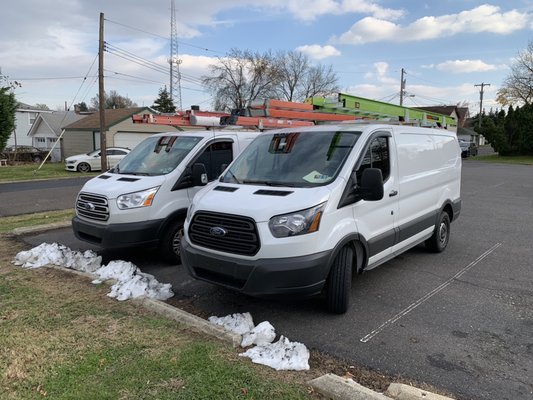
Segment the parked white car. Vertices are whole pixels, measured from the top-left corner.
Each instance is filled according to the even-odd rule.
[[[79,154],[66,158],[65,163],[65,169],[69,171],[88,172],[101,170],[101,153],[100,148],[86,154]],[[107,150],[107,159],[108,167],[112,168],[130,152],[131,149],[119,147],[109,147]]]

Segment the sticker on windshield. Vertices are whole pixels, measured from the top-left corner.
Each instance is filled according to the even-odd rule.
[[[329,175],[322,174],[315,170],[310,173],[302,178],[303,179],[308,182],[313,183],[322,183],[327,181],[331,179]]]

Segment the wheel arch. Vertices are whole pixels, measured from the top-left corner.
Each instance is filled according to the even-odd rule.
[[[177,210],[176,210],[166,217],[162,224],[161,225],[158,232],[158,239],[161,239],[162,236],[168,227],[173,223],[178,220],[182,219],[184,220],[186,216],[187,212],[187,208],[182,208]]]
[[[351,234],[345,237],[340,241],[337,244],[333,250],[328,261],[328,276],[335,259],[341,250],[344,246],[349,245],[353,249],[354,263],[353,261],[354,272],[360,274],[366,268],[368,261],[368,245],[366,239],[358,233],[354,233],[356,234]]]

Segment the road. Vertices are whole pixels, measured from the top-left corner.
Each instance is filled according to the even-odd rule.
[[[171,282],[176,295],[172,302],[203,316],[215,315],[222,316],[237,312],[251,312],[256,323],[267,320],[273,324],[279,334],[353,363],[394,376],[399,375],[442,388],[462,398],[475,399],[523,400],[533,398],[533,272],[532,264],[533,254],[533,167],[493,164],[464,160],[462,189],[463,209],[459,220],[453,223],[449,246],[443,254],[429,254],[421,245],[378,268],[357,277],[352,289],[352,306],[344,316],[327,314],[321,298],[299,302],[266,301],[247,297],[209,284],[192,280],[181,266],[169,266],[159,262],[155,251],[100,251],[106,263],[112,259],[124,259],[134,262],[145,272],[152,273],[162,282]],[[60,242],[74,249],[96,248],[75,239],[69,229],[62,229],[24,238],[27,243],[34,246],[44,242]]]
[[[4,183],[0,184],[0,217],[10,216],[43,211],[63,210],[64,209],[73,208],[77,194],[85,182],[93,177],[82,176],[73,178],[37,181],[30,181],[11,183]]]

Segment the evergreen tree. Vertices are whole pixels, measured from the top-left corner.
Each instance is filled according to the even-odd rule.
[[[10,87],[0,87],[0,150],[4,149],[10,136],[15,128],[15,115],[17,104],[14,93],[10,89]]]
[[[158,97],[154,102],[152,108],[162,113],[176,113],[176,107],[173,102],[168,91],[167,90],[166,86],[160,89]]]

